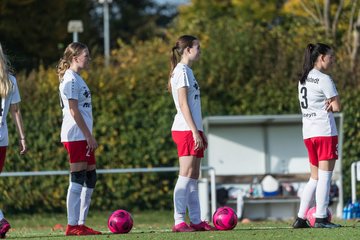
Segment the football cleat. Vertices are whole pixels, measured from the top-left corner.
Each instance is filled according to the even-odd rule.
[[[181,222],[183,223],[180,223],[176,225],[173,226],[172,229],[173,232],[193,232],[196,230],[194,229],[193,228],[188,226],[185,222]]]
[[[91,228],[86,226],[87,225],[78,225],[87,231],[90,235],[98,235],[103,234],[99,231],[97,231]]]
[[[214,231],[218,230],[214,227],[213,227],[206,222],[207,221],[203,221],[198,224],[196,224],[190,223],[190,227],[196,230],[197,231]]]
[[[307,221],[308,220],[303,219],[299,217],[298,216],[292,226],[294,228],[310,228],[310,226]]]
[[[342,226],[339,224],[332,223],[326,218],[316,218],[314,226],[314,228],[337,228]]]
[[[90,234],[86,229],[79,225],[73,225],[75,226],[69,225],[68,224],[65,232],[66,237],[67,236],[80,235],[92,235],[94,234]]]
[[[0,238],[6,238],[6,234],[11,227],[8,221],[4,218],[0,221]]]

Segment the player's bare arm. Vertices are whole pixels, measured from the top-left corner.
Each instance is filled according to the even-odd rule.
[[[190,128],[193,134],[194,139],[195,143],[195,150],[204,148],[204,144],[202,139],[199,133],[192,117],[190,109],[188,105],[187,96],[187,87],[183,87],[178,89],[179,106],[184,117],[186,122]]]
[[[78,100],[73,99],[69,99],[69,104],[70,112],[74,119],[76,123],[79,127],[83,133],[85,137],[88,144],[89,149],[92,151],[94,151],[98,146],[98,145],[95,139],[88,128],[78,108]]]
[[[17,103],[15,104],[11,104],[10,106],[10,110],[13,120],[15,123],[18,134],[20,139],[19,138],[19,142],[20,154],[22,155],[26,153],[27,149],[25,141],[25,136],[23,124],[22,117],[19,104]]]
[[[335,96],[331,98],[326,100],[326,109],[329,113],[330,111],[333,112],[339,112],[341,109],[340,101],[339,96]]]

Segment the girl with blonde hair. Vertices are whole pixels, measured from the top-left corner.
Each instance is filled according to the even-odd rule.
[[[25,140],[25,135],[20,108],[19,104],[21,99],[20,98],[19,90],[17,84],[16,78],[10,73],[10,65],[8,60],[4,53],[0,43],[0,103],[1,101],[0,110],[0,173],[1,173],[5,162],[6,152],[8,144],[8,131],[6,119],[8,112],[10,111],[18,133],[19,137],[20,154],[23,155],[27,151]],[[0,209],[0,238],[5,238],[6,234],[10,228],[9,222],[5,219],[3,214]]]
[[[65,235],[96,235],[102,233],[86,226],[85,223],[90,205],[91,197],[95,187],[96,181],[96,163],[94,154],[98,145],[92,133],[93,122],[91,96],[91,92],[83,78],[80,75],[81,71],[88,68],[91,59],[87,46],[78,42],[74,42],[68,45],[57,67],[57,72],[60,82],[59,88],[63,119],[61,130],[61,141],[68,152],[70,165],[70,182],[67,197],[67,204],[68,224],[66,230]]]

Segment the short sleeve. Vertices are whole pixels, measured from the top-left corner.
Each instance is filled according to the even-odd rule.
[[[76,80],[74,76],[73,78],[64,79],[64,85],[63,92],[65,96],[68,100],[73,99],[78,100],[79,96],[79,93],[80,89],[79,85]]]
[[[19,91],[16,79],[14,76],[10,76],[11,82],[13,83],[12,92],[13,95],[12,95],[10,104],[15,104],[20,102],[21,100]]]
[[[189,87],[190,85],[188,75],[185,67],[181,67],[181,69],[177,68],[174,71],[173,79],[172,84],[174,85],[175,89],[178,89],[184,87]]]
[[[321,82],[321,87],[326,98],[328,99],[338,95],[338,93],[336,89],[336,87],[333,81],[330,77],[328,77],[324,79],[325,80]]]

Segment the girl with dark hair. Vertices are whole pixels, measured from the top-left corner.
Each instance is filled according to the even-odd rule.
[[[61,141],[68,152],[70,165],[70,182],[67,197],[67,204],[68,224],[66,230],[65,235],[96,235],[102,233],[86,226],[85,223],[89,209],[92,195],[96,182],[96,162],[94,153],[98,145],[92,133],[93,122],[91,98],[91,93],[85,81],[80,75],[81,71],[88,68],[90,61],[90,55],[87,46],[78,42],[74,42],[68,45],[57,67],[57,72],[60,83],[59,87],[61,104],[63,115],[63,120],[61,130]]]
[[[326,44],[319,43],[308,45],[305,52],[302,73],[299,80],[298,87],[298,95],[302,113],[303,125],[303,134],[304,142],[308,152],[311,173],[310,178],[303,191],[300,204],[298,215],[293,225],[294,228],[306,228],[310,227],[306,220],[306,213],[313,201],[315,195],[316,212],[315,215],[316,219],[314,227],[319,228],[335,228],[341,226],[327,221],[327,212],[331,179],[335,163],[338,157],[338,135],[334,118],[333,112],[340,112],[340,103],[338,93],[331,77],[325,73],[331,66],[334,60],[334,54],[332,49]]]
[[[198,194],[198,181],[200,170],[201,159],[207,146],[207,141],[203,132],[201,109],[200,88],[193,74],[191,67],[192,63],[200,58],[200,43],[198,39],[192,36],[184,35],[179,38],[172,49],[170,77],[168,84],[168,90],[171,91],[177,112],[172,127],[172,137],[177,146],[180,170],[179,175],[174,191],[174,216],[175,224],[172,229],[173,232],[181,232],[204,231],[214,230],[215,228],[211,226],[205,221],[201,221],[200,206]],[[186,208],[189,212],[190,226],[185,221]]]

